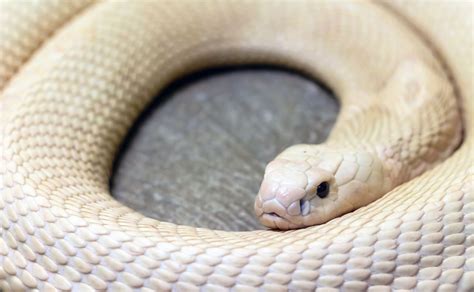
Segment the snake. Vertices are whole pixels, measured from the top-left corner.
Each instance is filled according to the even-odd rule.
[[[258,1],[180,0],[130,1],[50,0],[26,1],[1,0],[0,7],[0,287],[2,291],[88,291],[380,291],[403,290],[434,291],[474,291],[473,112],[473,4],[469,1]],[[264,64],[296,70],[324,84],[334,92],[342,107],[328,140],[318,145],[299,144],[283,151],[266,168],[255,203],[256,216],[268,229],[243,232],[234,232],[184,226],[148,218],[114,200],[108,187],[115,155],[130,127],[156,94],[176,78],[211,67],[251,64]]]

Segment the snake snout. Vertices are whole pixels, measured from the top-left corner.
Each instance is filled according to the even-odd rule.
[[[284,186],[277,184],[275,185],[264,182],[255,201],[255,212],[262,224],[271,228],[285,229],[301,227],[302,221],[302,216],[305,216],[309,214],[311,210],[311,206],[310,202],[307,198],[305,191],[301,188]]]

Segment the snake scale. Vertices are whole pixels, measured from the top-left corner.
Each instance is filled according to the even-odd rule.
[[[44,0],[27,2],[4,0],[0,1],[0,289],[7,291],[39,290],[44,291],[130,291],[256,290],[389,291],[393,289],[427,291],[474,291],[473,99],[473,2],[395,1],[158,1],[72,1]],[[268,165],[255,205],[261,222],[270,227],[296,230],[276,231],[229,232],[190,227],[150,219],[118,203],[110,196],[108,182],[115,153],[131,124],[158,91],[178,77],[209,67],[259,63],[288,67],[318,79],[331,88],[343,103],[340,115],[329,139],[323,145],[300,145],[289,148]]]

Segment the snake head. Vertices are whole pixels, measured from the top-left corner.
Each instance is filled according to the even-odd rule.
[[[339,151],[324,145],[294,145],[283,152],[267,165],[261,186],[255,201],[255,212],[261,223],[267,227],[284,230],[304,227],[324,223],[343,214],[365,205],[378,198],[387,185],[382,165],[376,156],[365,152],[353,152]]]

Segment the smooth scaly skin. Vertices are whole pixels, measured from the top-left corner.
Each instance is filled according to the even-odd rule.
[[[105,1],[93,5],[82,15],[67,25],[29,60],[14,77],[8,72],[0,102],[0,283],[3,290],[67,290],[136,289],[151,290],[215,288],[286,290],[312,290],[318,287],[353,290],[375,289],[466,290],[474,288],[474,209],[472,184],[473,110],[472,3],[383,3],[264,2],[192,1],[115,3]],[[179,226],[146,218],[113,200],[108,193],[108,178],[115,151],[134,119],[156,92],[171,80],[188,72],[215,65],[251,63],[270,63],[302,70],[326,83],[341,99],[342,109],[338,123],[326,145],[311,148],[311,157],[318,157],[330,164],[327,153],[336,152],[345,162],[357,157],[359,167],[366,158],[359,159],[361,148],[375,160],[379,159],[383,168],[378,183],[362,180],[376,192],[360,192],[350,204],[367,204],[386,190],[394,188],[381,198],[358,210],[320,225],[287,232],[261,231],[235,233]],[[441,162],[457,144],[456,103],[446,76],[450,76],[464,117],[464,142],[452,156]],[[20,31],[19,23],[31,23],[37,12],[25,5],[27,14],[19,14],[15,25],[8,24],[1,9],[0,26],[4,31]],[[3,40],[0,48],[2,67],[5,53],[15,51],[15,46],[33,43],[37,46],[46,38],[38,40],[26,35],[20,42]],[[301,149],[293,148],[279,156],[275,162],[303,157]],[[57,15],[58,6],[45,3],[50,15]],[[329,167],[308,159],[311,167],[321,169]],[[16,64],[26,61],[26,57],[13,54]],[[18,71],[19,66],[8,67],[9,72]],[[345,184],[339,183],[338,199]],[[438,163],[432,170],[418,174]],[[283,173],[287,166],[277,166]]]
[[[76,0],[66,5],[61,1],[31,1],[26,3],[23,1],[14,1],[2,0],[0,3],[0,54],[1,58],[0,65],[0,90],[4,87],[9,80],[51,34],[93,2],[93,0]]]

